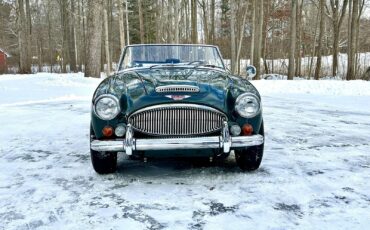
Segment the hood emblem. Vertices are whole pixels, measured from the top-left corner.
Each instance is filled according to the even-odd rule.
[[[189,98],[190,97],[192,96],[189,95],[165,95],[165,97],[172,99],[176,101],[177,101]]]

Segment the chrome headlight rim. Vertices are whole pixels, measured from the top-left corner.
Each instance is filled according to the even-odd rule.
[[[120,105],[119,103],[119,99],[115,96],[111,94],[102,94],[95,99],[93,103],[93,109],[96,116],[102,120],[108,121],[114,119],[121,111]],[[104,98],[109,98],[113,100],[116,104],[117,106],[117,112],[110,118],[105,118],[100,116],[96,110],[96,106],[99,101]]]
[[[252,118],[259,114],[262,108],[261,109],[261,104],[260,100],[258,96],[252,93],[243,93],[238,96],[235,103],[235,109],[236,111],[241,117],[246,118]],[[257,100],[256,101],[258,104],[258,109],[254,114],[248,115],[242,114],[237,108],[238,102],[239,104],[241,100],[245,98],[246,97],[252,97]]]

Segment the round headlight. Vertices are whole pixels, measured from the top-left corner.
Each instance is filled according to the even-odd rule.
[[[255,95],[248,93],[247,93],[239,96],[236,101],[235,108],[239,115],[245,118],[250,118],[256,116],[260,110],[260,104],[259,100]]]
[[[100,119],[105,120],[110,120],[114,118],[119,114],[120,110],[119,102],[117,98],[115,96],[111,95],[102,95],[96,99],[94,109],[96,114]]]

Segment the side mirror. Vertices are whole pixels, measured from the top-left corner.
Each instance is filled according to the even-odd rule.
[[[257,72],[256,67],[252,65],[248,65],[247,64],[246,69],[247,78],[251,80],[252,79],[256,76]]]

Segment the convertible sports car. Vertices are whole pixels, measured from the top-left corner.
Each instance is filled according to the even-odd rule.
[[[230,74],[225,65],[217,47],[206,45],[132,45],[125,47],[121,56],[117,73],[101,82],[94,93],[92,104],[90,137],[91,141],[90,147],[92,164],[96,172],[101,174],[115,172],[117,164],[117,153],[122,152],[128,155],[146,159],[150,157],[208,157],[211,159],[228,157],[231,151],[234,150],[236,162],[243,171],[250,171],[259,168],[263,155],[264,139],[264,129],[261,104],[261,98],[257,90],[249,81]]]

